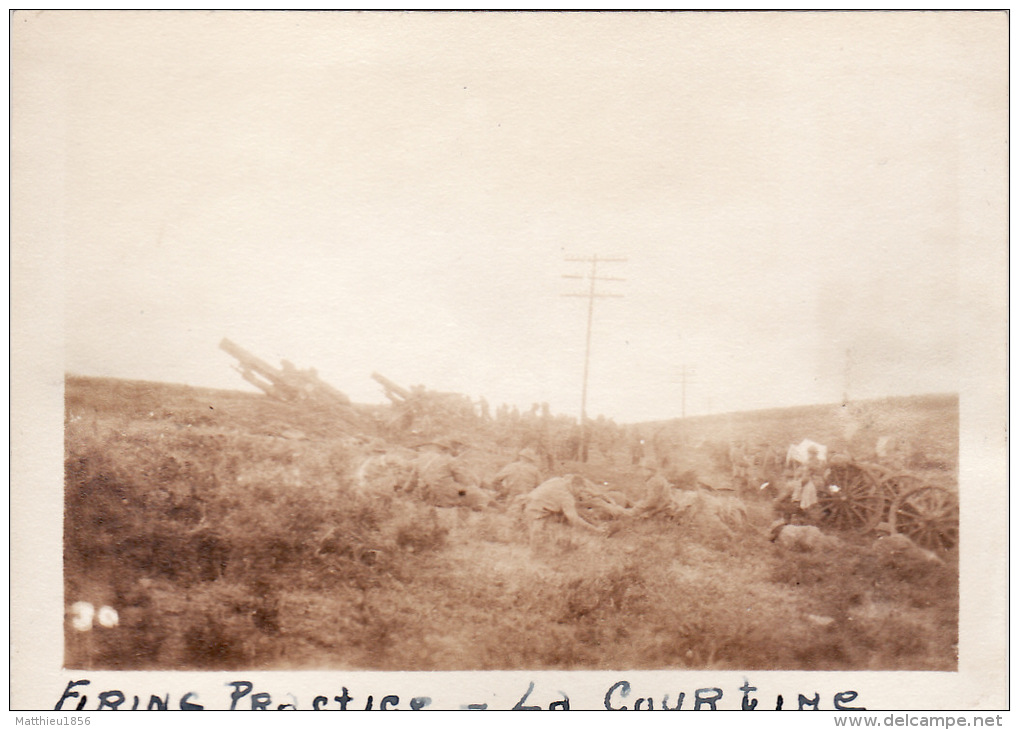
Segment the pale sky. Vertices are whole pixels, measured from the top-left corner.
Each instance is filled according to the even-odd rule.
[[[627,281],[599,283],[599,290],[624,296],[596,301],[587,412],[629,422],[680,416],[682,366],[697,371],[685,389],[687,414],[839,401],[847,386],[851,399],[959,390],[964,300],[980,294],[960,284],[959,269],[971,252],[993,246],[986,221],[1005,212],[981,201],[983,180],[1005,184],[1007,145],[1007,17],[1001,13],[648,14],[644,15],[197,13],[18,13],[11,33],[14,106],[33,78],[49,78],[45,111],[64,147],[62,184],[65,370],[74,373],[249,390],[217,345],[224,335],[276,365],[282,357],[309,368],[360,403],[385,401],[371,374],[521,407],[547,400],[555,413],[579,414],[587,300],[560,296],[587,286],[561,276],[588,272],[564,257],[627,257],[598,271]]]

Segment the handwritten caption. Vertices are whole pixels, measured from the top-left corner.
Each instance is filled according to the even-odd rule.
[[[97,690],[88,679],[69,680],[53,710],[198,710],[227,708],[231,710],[402,710],[424,710],[434,703],[429,696],[413,696],[405,702],[399,695],[377,693],[355,696],[344,685],[339,693],[316,695],[303,705],[293,694],[274,698],[270,692],[257,691],[254,682],[243,680],[226,682],[223,696],[203,698],[191,690],[173,698],[169,692],[161,695],[150,694],[147,699],[118,689]],[[820,710],[866,710],[857,703],[859,694],[852,690],[837,692],[829,698],[816,691],[810,694],[798,693],[787,702],[782,694],[765,697],[747,680],[734,692],[727,693],[720,687],[697,688],[692,692],[679,691],[674,695],[664,694],[659,696],[635,691],[630,682],[621,679],[607,687],[602,702],[605,710],[705,710],[734,709],[737,701],[741,710],[773,709]],[[461,704],[459,708],[469,710],[505,709],[516,710],[571,710],[570,698],[564,691],[556,690],[551,700],[531,681],[512,706],[497,707],[485,702]]]

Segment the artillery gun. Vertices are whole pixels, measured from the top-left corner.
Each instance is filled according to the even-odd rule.
[[[281,360],[281,368],[276,368],[224,337],[219,346],[238,361],[239,365],[233,367],[247,381],[260,389],[273,399],[288,403],[314,405],[327,408],[353,423],[360,424],[361,419],[352,406],[350,399],[343,393],[320,379],[315,369],[300,370],[287,360]]]
[[[376,372],[370,376],[383,387],[385,395],[391,402],[397,416],[390,423],[405,431],[414,431],[421,435],[429,435],[471,426],[476,417],[469,397],[456,393],[449,393],[426,390],[423,386],[414,386],[408,390]]]
[[[373,372],[371,377],[384,387],[386,397],[395,405],[401,405],[411,400],[413,394],[377,372]]]
[[[922,547],[934,550],[950,549],[957,544],[959,529],[959,501],[957,484],[950,477],[925,471],[907,471],[836,454],[829,461],[825,485],[818,494],[824,522],[837,528],[854,530],[863,533],[869,532],[883,522],[888,532],[905,534]]]

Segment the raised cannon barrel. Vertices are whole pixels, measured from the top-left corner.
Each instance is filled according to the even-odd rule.
[[[398,402],[403,402],[411,398],[411,393],[387,378],[376,372],[373,372],[371,377],[383,386],[386,391],[386,395],[391,401]]]
[[[352,402],[345,394],[321,380],[314,369],[300,370],[287,360],[282,360],[282,369],[275,368],[227,338],[222,338],[219,347],[238,360],[239,364],[236,368],[246,380],[262,390],[272,397],[284,401],[314,401],[349,406]]]
[[[281,371],[275,368],[227,338],[223,338],[219,344],[220,348],[238,360],[244,370],[253,371],[274,382],[283,381],[283,375]]]
[[[227,338],[222,338],[219,347],[239,361],[239,366],[235,367],[245,380],[256,386],[270,396],[279,400],[288,401],[295,400],[299,394],[298,388],[294,384],[290,383],[283,372],[275,368]]]

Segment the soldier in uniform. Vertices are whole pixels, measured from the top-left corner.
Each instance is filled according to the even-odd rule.
[[[511,498],[528,493],[540,484],[542,480],[542,475],[539,465],[541,458],[535,450],[529,447],[522,450],[516,460],[504,466],[492,480],[491,486],[495,488],[500,498]]]
[[[798,484],[798,488],[793,495],[793,499],[799,506],[800,511],[809,517],[813,517],[816,510],[814,509],[818,503],[818,491],[824,486],[825,468],[824,463],[820,460],[817,448],[812,445],[808,451],[808,457],[807,462],[798,466],[795,475],[795,480]]]
[[[606,532],[605,528],[590,523],[581,517],[577,510],[577,496],[584,489],[583,478],[577,475],[568,475],[547,480],[524,497],[524,514],[530,525],[530,537],[532,542],[538,530],[545,520],[561,515],[568,524],[598,533]]]
[[[729,457],[732,473],[732,480],[733,488],[739,493],[743,493],[748,483],[749,476],[748,461],[745,444],[741,441],[736,441],[730,444]]]
[[[631,514],[632,510],[621,505],[591,482],[578,475],[566,475],[547,480],[521,499],[525,517],[530,524],[529,531],[532,544],[539,528],[548,520],[561,517],[570,525],[601,534],[609,533],[609,528],[591,523],[580,514],[581,509],[587,514],[609,519]]]
[[[670,511],[673,505],[672,492],[672,485],[666,478],[661,471],[645,459],[638,468],[645,481],[644,496],[634,507],[634,511],[642,515],[648,515]]]
[[[807,461],[796,465],[775,498],[775,504],[780,516],[771,525],[770,534],[772,541],[785,524],[810,524],[818,521],[819,513],[818,491],[823,488],[826,471],[825,463],[821,461],[817,448],[813,446],[808,449]]]
[[[461,445],[457,442],[440,441],[422,445],[428,450],[415,460],[414,467],[415,474],[413,488],[423,499],[437,506],[468,506],[474,509],[480,509],[488,505],[491,495],[478,486],[476,478],[457,457]]]

